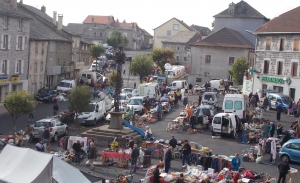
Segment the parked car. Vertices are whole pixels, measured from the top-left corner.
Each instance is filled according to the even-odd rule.
[[[33,130],[30,136],[30,141],[33,141],[34,139],[38,139],[42,138],[42,134],[46,126],[49,126],[50,134],[50,139],[51,137],[53,141],[57,141],[59,136],[66,135],[66,137],[69,133],[69,130],[67,125],[63,123],[58,119],[54,118],[45,118],[47,119],[42,119],[38,121],[32,126],[33,128]]]
[[[139,90],[137,89],[133,89],[131,94],[133,95],[131,96],[139,96]]]
[[[106,108],[105,101],[92,101],[89,105],[89,110],[88,110],[84,112],[78,116],[78,120],[81,125],[86,125],[90,124],[94,125],[102,119],[105,119],[106,112]]]
[[[130,88],[124,88],[120,91],[123,93],[132,93],[132,90],[134,89]]]
[[[119,96],[119,104],[127,104],[129,100],[132,96],[130,93],[121,93]],[[114,104],[114,100],[112,100],[111,104],[113,105]]]
[[[196,110],[196,114],[199,115],[203,115],[208,117],[209,123],[211,123],[213,118],[217,113],[217,108],[214,107],[209,105],[201,105],[197,107]]]
[[[140,113],[143,108],[143,104],[147,97],[145,96],[137,96],[139,97],[134,97],[130,98],[127,104],[127,107],[131,108],[132,106],[135,112],[136,113]]]
[[[208,102],[210,99],[211,97],[214,102],[214,106],[217,107],[218,107],[218,100],[217,93],[215,92],[204,92],[202,96],[202,103],[204,103],[204,104]]]
[[[294,162],[300,163],[300,139],[292,139],[283,144],[281,151],[279,152],[279,156],[283,162],[285,159],[289,159],[289,161]]]
[[[47,89],[41,88],[43,89],[38,90],[38,92],[35,97],[36,99],[40,101],[53,102],[58,93],[58,91],[57,90]]]
[[[276,109],[277,106],[280,102],[283,109],[283,112],[286,113],[287,113],[290,101],[292,101],[292,98],[290,96],[280,93],[270,93],[268,94],[269,108],[272,109]]]

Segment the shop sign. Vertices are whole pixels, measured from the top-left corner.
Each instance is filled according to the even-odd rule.
[[[4,84],[7,83],[7,79],[0,79],[0,84]]]
[[[267,82],[275,83],[280,84],[284,84],[285,83],[283,78],[270,77],[266,76],[262,76],[262,81]]]
[[[14,82],[19,82],[19,77],[13,76],[12,75],[11,81]]]

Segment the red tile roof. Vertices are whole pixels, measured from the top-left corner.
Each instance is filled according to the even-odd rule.
[[[88,15],[84,21],[82,22],[84,23],[88,23],[86,24],[90,23],[93,24],[91,23],[102,24],[108,24],[111,18],[113,19],[113,16],[102,16]]]
[[[284,32],[300,32],[300,6],[296,8],[282,14],[266,23],[256,30],[255,32],[259,34],[259,33]]]
[[[135,23],[123,23],[117,22],[113,22],[109,25],[113,27],[135,27],[138,25]]]

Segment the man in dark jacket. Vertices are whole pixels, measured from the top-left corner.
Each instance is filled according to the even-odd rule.
[[[165,173],[168,173],[169,170],[171,165],[172,156],[172,152],[171,151],[172,147],[169,147],[167,151],[166,151],[164,163],[165,163]]]
[[[80,140],[76,140],[78,141],[72,145],[74,146],[72,146],[75,156],[75,161],[76,165],[79,164],[80,164],[80,157],[81,149]]]
[[[53,114],[56,115],[57,115],[59,108],[59,107],[57,103],[58,102],[56,102],[53,107]]]
[[[283,110],[281,102],[279,102],[277,108],[276,106],[277,117],[277,121],[280,121],[281,115],[282,110]]]
[[[188,143],[188,140],[185,140],[184,143],[184,145],[182,149],[183,154],[182,157],[182,166],[186,165],[185,164],[185,161],[187,161],[187,164],[190,166],[191,165],[189,161],[189,156],[191,153],[191,147]]]
[[[286,158],[283,163],[282,161],[278,166],[279,176],[277,183],[280,183],[281,180],[281,183],[285,183],[286,178],[286,174],[288,174],[288,172],[290,169],[289,163],[288,162],[288,158]]]
[[[131,174],[132,172],[132,168],[134,173],[136,172],[136,168],[137,160],[139,156],[139,149],[137,148],[137,144],[134,144],[134,145],[131,155]]]
[[[177,141],[174,137],[173,135],[170,141],[169,140],[169,144],[172,148],[171,149],[172,154],[172,158],[174,158],[174,151],[177,145]]]
[[[269,133],[270,131],[270,137],[273,137],[275,133],[276,128],[274,123],[272,122],[270,122]]]
[[[50,137],[50,133],[49,126],[46,126],[44,132],[43,130],[43,134],[42,138],[45,140],[47,148],[49,149],[50,147],[50,139],[51,141]]]
[[[198,105],[201,105],[202,99],[202,95],[200,93],[198,101]]]
[[[97,157],[97,150],[93,142],[91,142],[90,145],[88,157],[89,162],[91,166],[91,168],[89,169],[94,170],[95,168],[93,164],[94,161]]]

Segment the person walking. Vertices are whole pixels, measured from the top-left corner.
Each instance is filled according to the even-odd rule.
[[[255,96],[256,101],[255,106],[255,107],[259,106],[257,105],[259,102],[259,97],[257,93],[257,91],[254,96]]]
[[[134,82],[134,89],[136,89],[136,82]]]
[[[298,123],[297,123],[291,128],[294,129],[297,135],[297,138],[300,138],[300,117],[298,120]]]
[[[293,101],[291,100],[289,104],[288,111],[288,115],[291,116],[292,116],[293,112]]]
[[[123,74],[124,76],[126,72],[126,68],[124,67],[123,67]]]
[[[172,152],[171,151],[172,147],[169,147],[166,152],[164,161],[165,165],[165,173],[168,173],[169,170],[171,165],[172,156]]]
[[[181,88],[181,92],[182,98],[181,99],[183,100],[185,96],[185,88],[183,87]]]
[[[268,138],[269,128],[268,124],[264,121],[263,125],[261,127],[262,138]]]
[[[269,106],[269,102],[267,97],[265,95],[263,102],[264,111],[266,111],[268,106]]]
[[[80,164],[80,157],[81,149],[80,140],[76,140],[78,141],[72,145],[74,146],[72,146],[75,156],[75,161],[76,165],[79,164]]]
[[[184,96],[183,103],[183,104],[185,107],[188,103],[188,96]]]
[[[183,152],[182,159],[182,166],[186,165],[185,164],[185,160],[189,166],[191,165],[189,160],[189,156],[191,153],[191,147],[188,142],[188,140],[185,140],[184,143],[184,145],[182,149],[182,154]]]
[[[44,141],[46,142],[46,145],[49,150],[50,146],[50,139],[51,141],[50,136],[50,132],[48,124],[45,128],[45,129],[42,134],[44,135],[42,136]]]
[[[198,100],[198,106],[200,106],[202,101],[202,95],[200,93]]]
[[[174,151],[177,145],[177,141],[174,137],[173,135],[169,142],[169,144],[172,148],[171,147],[172,157],[174,160]]]
[[[270,137],[273,137],[275,133],[275,128],[276,130],[275,124],[272,122],[270,122],[269,133],[270,131]]]
[[[240,167],[241,161],[241,160],[238,153],[236,153],[235,156],[231,161],[231,165],[233,170],[238,171]]]
[[[136,168],[137,160],[140,154],[139,153],[139,149],[137,148],[137,144],[134,144],[134,147],[131,154],[131,166],[130,173],[134,172],[132,173],[135,173],[136,172]]]
[[[281,117],[281,113],[283,110],[281,102],[280,101],[277,107],[276,106],[277,117],[277,121],[280,121]]]
[[[57,102],[56,102],[53,107],[53,115],[57,115],[58,113],[59,107]]]
[[[287,157],[285,160],[278,165],[279,177],[277,183],[285,183],[286,177],[286,173],[287,175],[290,169],[289,163],[289,159]]]
[[[159,121],[161,118],[162,106],[160,101],[159,101],[156,107],[157,114],[158,116],[157,115]]]
[[[91,142],[90,145],[88,156],[89,163],[91,167],[89,168],[92,170],[96,169],[95,168],[95,165],[94,167],[93,163],[97,158],[97,149],[94,144],[94,142]]]

